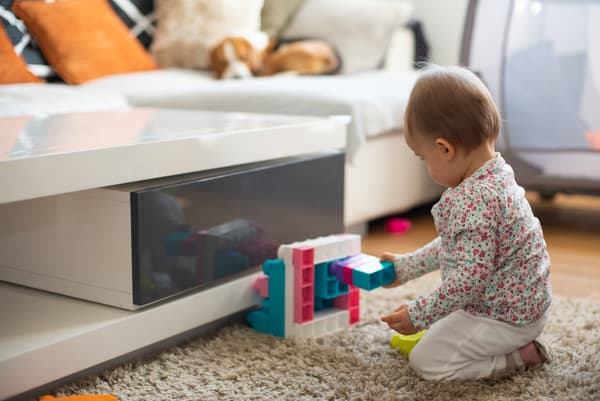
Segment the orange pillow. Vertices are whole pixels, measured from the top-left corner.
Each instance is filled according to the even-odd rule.
[[[17,16],[23,20],[28,29],[39,45],[45,57],[60,77],[68,83],[77,84],[107,75],[155,69],[156,67],[152,59],[137,39],[131,36],[126,26],[113,11],[106,0],[58,0],[54,2],[48,2],[33,0],[16,0],[11,8]]]
[[[15,53],[12,42],[2,27],[0,25],[0,84],[25,83],[33,83],[44,82],[29,71],[23,59],[19,55]]]

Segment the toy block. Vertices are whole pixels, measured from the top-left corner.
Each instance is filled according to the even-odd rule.
[[[317,311],[325,309],[332,308],[334,305],[334,300],[336,299],[326,299],[318,297],[314,297],[314,310]]]
[[[263,274],[256,279],[254,283],[254,288],[259,294],[262,298],[268,298],[269,296],[268,288],[269,282],[269,276]]]
[[[358,287],[350,286],[348,294],[338,297],[333,300],[335,308],[348,310],[349,314],[349,324],[352,325],[360,320],[360,291]]]
[[[314,315],[314,300],[315,270],[313,262],[314,256],[314,250],[310,247],[298,247],[293,249],[292,257],[294,273],[294,291],[293,295],[294,305],[294,322],[299,323],[303,323],[312,320]]]
[[[293,248],[293,253],[292,262],[294,266],[299,266],[314,265],[314,248],[307,246],[301,246]]]
[[[317,312],[313,320],[302,324],[294,324],[291,337],[302,338],[318,337],[323,335],[330,334],[349,327],[349,320],[348,311],[344,310],[332,310],[330,309]]]
[[[351,234],[341,234],[327,237],[316,245],[315,246],[315,264],[338,259],[343,257],[360,253],[360,236]]]
[[[338,281],[335,275],[331,273],[329,262],[315,264],[315,296],[320,298],[327,299],[335,298],[348,292],[348,285]]]
[[[397,333],[394,333],[391,339],[390,344],[393,349],[398,349],[403,357],[408,359],[412,350],[425,334],[426,330],[421,331],[411,335],[405,335]]]
[[[310,247],[314,248],[314,264],[330,261],[351,255],[360,254],[360,236],[352,234],[339,234],[307,240],[290,244],[281,245],[278,250],[278,257],[284,260],[286,264],[292,264],[292,253],[294,248],[306,247]]]
[[[395,267],[393,262],[387,261],[381,261],[382,269],[383,267],[383,272],[382,285],[386,285],[391,283],[395,280],[396,276]]]
[[[355,307],[359,305],[360,301],[360,296],[359,287],[350,286],[347,294],[339,296],[333,300],[333,304],[335,308],[342,309],[350,309]]]
[[[268,283],[268,287],[269,298],[263,301],[262,309],[250,312],[247,316],[247,321],[255,330],[276,336],[285,337],[286,333],[285,329],[286,283],[286,267],[281,259],[266,260],[263,265],[263,271],[269,278]]]
[[[303,323],[312,320],[314,315],[314,287],[311,283],[305,286],[300,288],[295,286],[294,291],[294,322],[299,323]]]
[[[352,284],[352,271],[357,267],[365,264],[374,263],[380,261],[375,257],[370,255],[362,254],[350,256],[334,261],[331,265],[331,269],[334,273],[339,281],[348,284]]]
[[[378,261],[363,264],[354,268],[352,272],[352,279],[353,285],[366,290],[371,290],[383,286],[383,267]]]
[[[360,320],[360,307],[358,306],[355,307],[350,309],[348,309],[349,315],[349,324],[352,325],[356,323]]]

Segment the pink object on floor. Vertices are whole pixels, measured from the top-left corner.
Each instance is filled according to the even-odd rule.
[[[255,280],[254,285],[254,289],[259,293],[261,297],[265,299],[269,297],[269,277],[266,275],[261,275]]]
[[[389,233],[396,234],[401,234],[407,232],[411,228],[411,224],[410,220],[403,218],[389,218],[386,222],[386,229]]]
[[[292,257],[294,270],[294,322],[299,323],[305,323],[313,320],[314,316],[314,247],[298,247],[293,249],[293,253]]]

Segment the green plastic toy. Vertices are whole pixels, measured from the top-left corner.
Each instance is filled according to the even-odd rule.
[[[420,340],[426,332],[426,329],[411,335],[404,335],[396,333],[392,336],[390,344],[393,349],[398,349],[404,358],[408,359],[410,353],[415,346]]]

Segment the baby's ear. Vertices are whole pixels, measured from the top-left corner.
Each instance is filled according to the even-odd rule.
[[[456,154],[456,148],[451,142],[444,138],[439,137],[435,139],[436,148],[442,155],[447,161],[452,161]]]

